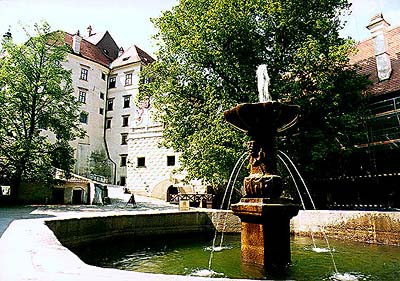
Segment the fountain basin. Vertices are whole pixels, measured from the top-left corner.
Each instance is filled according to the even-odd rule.
[[[114,280],[122,281],[141,280],[222,280],[220,279],[201,279],[194,277],[171,275],[151,274],[91,266],[86,264],[59,242],[64,237],[56,237],[54,233],[46,224],[50,219],[31,219],[27,220],[17,220],[12,223],[0,238],[0,262],[2,266],[0,273],[0,280],[34,280],[38,281],[51,280],[70,280],[79,281],[95,279],[99,281]],[[350,241],[331,241],[331,245],[335,250],[339,272],[359,272],[366,277],[358,280],[385,280],[396,281],[399,275],[400,248],[386,245],[355,244],[351,236],[342,236]],[[293,253],[293,264],[289,276],[285,275],[279,278],[271,278],[282,280],[331,280],[332,271],[329,253],[317,253],[308,249],[312,246],[309,238],[296,237],[295,241],[301,242],[298,247],[292,247]],[[391,231],[392,237],[396,239],[396,244],[400,246],[400,212],[304,211],[300,211],[302,217],[294,226],[299,229],[305,222],[314,222],[319,217],[321,221],[330,221],[340,223],[336,228],[328,227],[328,234],[331,238],[340,230],[349,234],[354,234],[352,229],[345,230],[343,226],[349,226],[340,221],[344,216],[355,219],[359,218],[361,214],[373,217],[378,216],[385,220],[375,226],[377,231],[381,227],[385,226],[384,230]],[[80,233],[89,234],[92,229],[92,238],[97,237],[93,227],[99,221],[93,221],[86,215],[87,220],[79,220],[84,214],[71,215],[60,218],[51,219],[55,224],[58,219],[60,224],[68,226],[71,219],[78,220],[81,224],[75,229],[70,229],[70,233]],[[110,223],[110,229],[115,229],[115,223],[109,216],[118,216],[122,214],[101,213],[103,214],[90,214],[90,217],[100,217]],[[228,256],[233,258],[241,256],[237,253]],[[317,246],[324,246],[324,241],[317,242]],[[134,228],[134,224],[130,223],[125,226]],[[360,220],[360,224],[368,222],[366,220]],[[304,225],[304,229],[309,229],[309,225]],[[370,229],[369,224],[363,227]],[[151,224],[151,219],[146,220]],[[123,227],[119,233],[123,233]],[[219,253],[224,254],[224,250]]]
[[[300,106],[272,101],[271,102],[253,103],[248,103],[240,104],[224,112],[225,119],[231,124],[240,130],[247,133],[251,136],[258,136],[261,134],[275,134],[275,131],[281,132],[289,128],[295,124],[297,120],[299,112]]]

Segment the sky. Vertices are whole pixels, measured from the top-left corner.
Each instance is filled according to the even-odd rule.
[[[14,41],[18,43],[23,42],[26,38],[21,28],[21,24],[31,26],[36,23],[44,20],[48,22],[53,30],[63,30],[73,34],[79,29],[82,35],[87,35],[87,27],[91,25],[94,32],[102,32],[109,31],[117,44],[125,49],[135,44],[153,56],[157,49],[154,41],[150,38],[157,32],[149,18],[155,18],[161,15],[162,11],[169,10],[177,4],[179,0],[0,0],[0,35],[4,34],[10,26]],[[350,36],[357,41],[368,38],[369,32],[366,28],[371,17],[381,11],[385,19],[393,26],[400,26],[400,0],[352,0],[352,14],[345,18],[347,24],[341,35],[345,37]]]

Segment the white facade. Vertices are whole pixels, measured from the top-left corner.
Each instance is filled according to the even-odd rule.
[[[128,141],[127,182],[127,187],[137,194],[153,196],[162,199],[166,199],[167,188],[177,182],[175,173],[179,165],[178,154],[171,149],[160,147],[160,143],[162,139],[162,133],[163,129],[161,125],[156,125],[132,128],[130,132]]]
[[[84,138],[73,141],[72,146],[75,150],[75,155],[76,163],[74,172],[81,175],[86,175],[88,172],[89,158],[92,152],[96,150],[104,149],[104,127],[105,105],[107,86],[107,75],[109,71],[106,67],[81,57],[74,54],[69,54],[67,60],[64,64],[65,68],[72,70],[72,78],[75,98],[81,105],[81,125],[87,134]]]
[[[139,48],[134,45],[125,51],[117,46],[108,32],[100,34],[92,34],[90,29],[89,38],[82,38],[78,35],[67,34],[66,41],[71,47],[71,51],[65,64],[65,68],[72,70],[72,78],[75,98],[81,103],[81,120],[82,127],[86,132],[86,137],[73,142],[72,145],[75,150],[76,165],[75,174],[89,176],[89,163],[91,152],[98,150],[104,150],[112,167],[112,179],[111,183],[124,186],[136,193],[166,199],[167,189],[172,185],[178,186],[182,192],[194,193],[201,190],[195,188],[191,185],[179,185],[180,179],[175,174],[176,169],[180,166],[178,154],[171,149],[167,149],[160,146],[163,130],[162,125],[155,123],[151,120],[150,103],[146,102],[136,105],[135,101],[139,91],[139,80],[141,68],[154,60]],[[119,55],[111,59],[112,53]]]
[[[141,65],[140,61],[136,63],[127,65],[112,70],[109,77],[109,81],[115,79],[115,86],[109,87],[106,104],[106,123],[105,136],[110,157],[113,162],[116,163],[116,183],[120,185],[125,185],[127,176],[126,161],[121,159],[128,156],[128,133],[134,122],[134,118],[136,110],[134,101],[138,92],[139,76]]]

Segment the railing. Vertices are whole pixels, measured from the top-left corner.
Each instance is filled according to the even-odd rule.
[[[170,197],[170,203],[174,203],[178,204],[180,200],[187,200],[190,202],[197,202],[199,203],[203,201],[210,202],[212,202],[215,196],[216,195],[210,194],[192,194],[188,193],[184,194],[183,193],[181,194],[171,194]]]

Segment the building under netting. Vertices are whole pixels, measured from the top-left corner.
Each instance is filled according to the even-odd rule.
[[[339,209],[385,209],[400,208],[400,60],[399,56],[400,50],[400,26],[392,27],[385,20],[381,13],[372,18],[370,23],[367,27],[371,32],[371,37],[358,43],[358,53],[351,58],[351,62],[360,65],[362,74],[367,74],[374,83],[367,91],[372,94],[369,106],[368,137],[366,143],[358,145],[358,149],[347,162],[340,175],[322,179],[320,199],[325,200],[325,204],[328,208]]]

